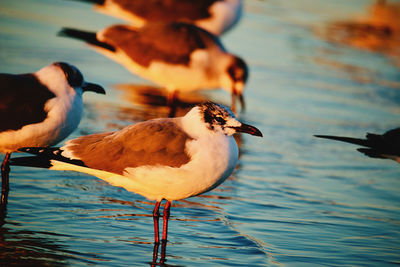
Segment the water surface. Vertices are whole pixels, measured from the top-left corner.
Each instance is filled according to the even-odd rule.
[[[239,115],[240,119],[256,126],[265,134],[263,139],[240,135],[240,163],[231,177],[217,189],[202,196],[175,202],[171,210],[169,241],[166,254],[167,264],[175,266],[387,266],[400,264],[400,166],[393,161],[367,158],[356,151],[356,146],[314,138],[312,134],[329,134],[362,137],[367,131],[381,133],[399,126],[400,80],[398,35],[381,38],[376,33],[354,34],[355,25],[377,20],[371,14],[376,2],[364,0],[345,1],[302,0],[294,1],[266,1],[246,0],[244,14],[238,25],[221,38],[228,49],[244,58],[250,66],[250,77],[245,94],[248,105],[247,110]],[[109,185],[94,177],[76,173],[13,167],[10,180],[11,186],[6,215],[0,225],[0,266],[145,266],[151,264],[153,249],[152,203],[140,196]],[[55,61],[67,61],[79,67],[87,80],[102,84],[107,90],[107,95],[84,94],[85,112],[79,127],[69,138],[101,131],[115,130],[135,122],[166,115],[163,93],[152,84],[131,74],[121,66],[98,54],[82,43],[57,36],[59,29],[64,26],[96,30],[121,21],[95,12],[89,5],[68,0],[2,0],[0,7],[0,72],[17,73],[32,72]],[[207,99],[229,104],[230,98],[226,92],[215,91],[184,96],[187,103],[195,103]],[[382,43],[369,45],[374,38]],[[188,109],[180,109],[181,115]]]

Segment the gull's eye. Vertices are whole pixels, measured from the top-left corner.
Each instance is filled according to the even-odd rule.
[[[222,125],[222,124],[226,124],[224,123],[226,122],[224,118],[218,116],[218,117],[215,118],[215,119],[218,123]]]

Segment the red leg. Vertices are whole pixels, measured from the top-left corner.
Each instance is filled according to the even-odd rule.
[[[153,254],[153,260],[151,264],[151,267],[155,267],[157,264],[158,266],[157,261],[158,253],[159,243],[154,243]]]
[[[7,197],[9,189],[9,175],[10,169],[9,164],[9,160],[11,153],[12,152],[7,152],[2,164],[1,168],[2,184],[2,188],[1,203],[5,203],[7,201]]]
[[[179,92],[175,91],[173,93],[168,95],[167,104],[169,108],[169,117],[174,117],[176,113],[177,105],[177,99],[178,93]]]
[[[163,264],[166,262],[166,250],[167,240],[162,240],[161,247],[160,263]]]
[[[162,241],[167,241],[168,224],[168,220],[170,215],[170,208],[172,203],[171,201],[167,201],[165,207],[164,206],[163,219],[163,230]]]
[[[161,202],[162,201],[158,201],[155,205],[153,212],[153,221],[154,225],[155,243],[158,244],[159,242],[159,215],[160,217],[159,209]]]

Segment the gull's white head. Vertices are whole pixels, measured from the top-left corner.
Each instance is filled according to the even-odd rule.
[[[206,126],[209,130],[218,133],[222,133],[229,136],[237,132],[241,132],[246,133],[253,135],[262,137],[262,133],[255,127],[241,122],[237,120],[233,112],[229,108],[222,105],[211,102],[206,102],[196,106],[199,110],[202,121]]]
[[[62,70],[64,74],[65,78],[69,85],[71,87],[77,90],[80,88],[82,89],[82,92],[88,91],[97,92],[95,93],[105,94],[105,90],[100,85],[92,83],[86,82],[85,81],[82,74],[79,69],[72,65],[64,62],[55,62],[50,66],[54,66]]]
[[[47,86],[54,94],[58,96],[66,93],[81,96],[83,92],[90,91],[95,92],[101,94],[105,94],[104,88],[99,85],[94,83],[90,83],[85,81],[82,74],[79,69],[72,65],[64,62],[55,62],[45,67],[44,67],[35,73],[35,75],[43,85]]]

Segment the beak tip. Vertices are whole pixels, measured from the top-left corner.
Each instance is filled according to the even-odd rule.
[[[231,96],[232,100],[231,106],[232,112],[234,107],[235,109],[236,103],[236,99],[238,96],[241,107],[242,112],[243,111],[246,109],[246,105],[244,97],[242,92],[237,92],[236,90],[232,90],[231,92]]]
[[[82,87],[83,91],[89,91],[94,92],[100,94],[104,94],[105,96],[106,92],[105,89],[101,86],[97,84],[91,83],[87,83]]]
[[[255,129],[256,130],[252,133],[251,134],[255,136],[262,137],[263,137],[263,136],[262,132],[258,130],[258,129],[254,127]]]
[[[241,126],[236,128],[236,131],[239,132],[248,133],[248,134],[260,137],[263,137],[263,135],[261,131],[255,127],[244,123],[243,122]]]

